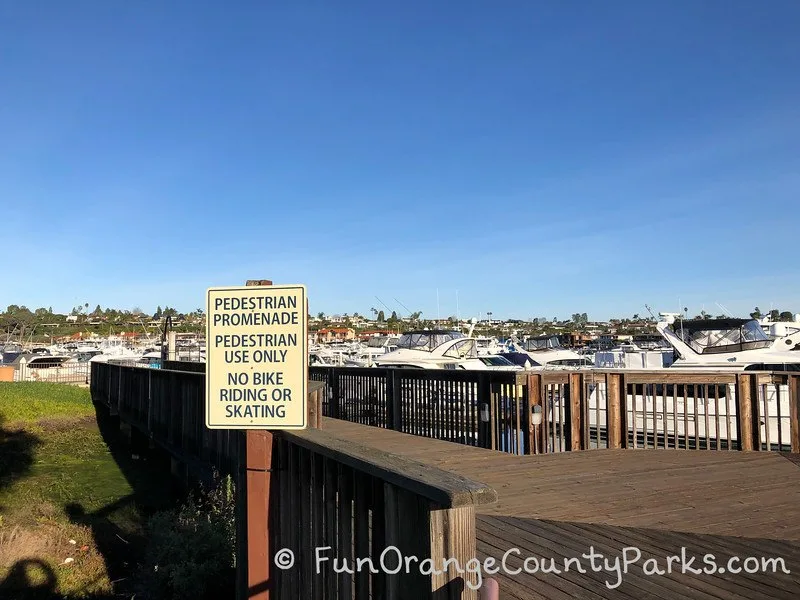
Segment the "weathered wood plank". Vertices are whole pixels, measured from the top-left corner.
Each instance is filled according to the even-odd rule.
[[[476,556],[475,519],[475,506],[466,506],[452,509],[433,509],[430,514],[430,557],[434,565],[441,573],[432,575],[433,597],[437,600],[476,600],[477,575],[473,572],[459,573],[454,562],[447,562],[448,569],[444,570],[445,560],[454,561],[463,567]]]
[[[396,455],[391,454],[330,435],[325,430],[283,431],[282,433],[292,444],[308,449],[353,469],[383,480],[435,502],[439,505],[448,508],[474,504],[493,503],[498,497],[493,489],[483,484],[473,481],[454,473],[431,468],[421,463]],[[375,428],[376,432],[386,430]]]

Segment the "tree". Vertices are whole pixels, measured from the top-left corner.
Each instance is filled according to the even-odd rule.
[[[317,318],[320,320],[324,320],[325,316],[325,313],[321,311],[317,314]]]
[[[97,316],[98,316],[103,313],[102,312],[101,306],[98,304],[94,310],[92,314],[92,315]]]
[[[392,313],[390,319],[393,321],[397,321],[397,316],[396,311],[392,311]]]
[[[377,320],[382,323],[385,322],[385,315],[383,310],[379,310],[377,314]]]
[[[586,312],[585,312],[581,314],[581,322],[584,324],[588,323],[588,316]]]
[[[777,309],[772,309],[769,314],[770,320],[774,321],[778,321],[780,316],[780,311]]]
[[[784,311],[780,313],[779,317],[780,321],[786,321],[790,322],[794,320],[794,315],[789,311]]]
[[[159,319],[161,318],[163,313],[162,308],[159,304],[156,311],[153,315],[154,320],[155,319]]]
[[[760,307],[755,306],[754,311],[750,313],[751,318],[755,319],[759,319],[763,316],[759,308]]]

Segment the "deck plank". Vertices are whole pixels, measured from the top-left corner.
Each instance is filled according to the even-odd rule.
[[[577,558],[591,546],[612,556],[621,556],[624,547],[638,547],[644,558],[657,558],[664,569],[667,555],[680,555],[682,547],[698,558],[693,566],[703,568],[702,555],[714,554],[720,564],[733,556],[782,557],[791,573],[696,574],[676,572],[661,576],[646,575],[634,565],[617,589],[608,589],[603,581],[614,573],[571,570],[560,574],[497,574],[502,598],[564,600],[568,598],[602,598],[668,600],[679,597],[689,600],[743,600],[758,598],[781,600],[800,597],[800,462],[793,456],[767,452],[606,450],[527,456],[517,456],[325,418],[323,428],[340,437],[450,471],[493,487],[499,495],[496,503],[477,507],[478,557],[492,557],[499,562],[509,548],[520,548],[521,558],[511,557],[509,564],[518,569],[526,556],[557,559]]]

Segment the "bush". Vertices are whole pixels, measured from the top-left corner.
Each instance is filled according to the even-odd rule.
[[[232,597],[235,589],[235,553],[234,490],[230,477],[220,478],[215,475],[214,483],[208,491],[201,487],[199,494],[191,494],[185,503],[178,509],[157,513],[148,520],[148,540],[143,568],[140,578],[140,594],[152,600],[166,598],[179,600],[188,599],[214,599]]]

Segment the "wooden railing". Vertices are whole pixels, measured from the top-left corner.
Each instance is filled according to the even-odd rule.
[[[601,447],[618,448],[688,449],[703,450],[771,450],[800,452],[800,423],[797,410],[800,375],[766,372],[758,373],[690,372],[682,371],[588,371],[568,374],[565,393],[568,397],[566,416],[562,424],[570,433],[567,449],[575,450]],[[544,389],[554,376],[542,373],[539,386]]]
[[[274,547],[291,549],[296,561],[291,571],[277,570],[276,581],[277,597],[287,599],[370,598],[476,598],[476,577],[469,570],[468,561],[476,556],[475,523],[475,505],[496,501],[496,492],[485,485],[399,457],[339,440],[319,430],[309,429],[301,432],[286,432],[281,436],[273,462],[273,471],[278,473],[278,495]],[[400,556],[428,560],[441,572],[446,558],[453,560],[441,575],[421,575],[418,561],[405,573],[405,563],[397,563]],[[398,575],[386,574],[399,566],[403,568]]]
[[[239,598],[258,598],[270,590],[270,598],[365,598],[476,599],[477,575],[467,562],[476,558],[475,505],[496,501],[496,492],[484,485],[416,462],[340,440],[320,430],[323,385],[310,386],[309,430],[294,432],[274,432],[270,446],[253,444],[243,431],[209,430],[204,427],[204,373],[93,363],[91,375],[92,400],[120,418],[120,422],[169,453],[175,463],[233,474],[246,497],[237,496],[237,548],[248,560],[238,560]],[[405,566],[395,575],[385,573],[397,567],[397,556],[430,559],[440,574],[423,575],[416,562],[407,573]],[[268,531],[264,554],[250,555],[248,539],[258,522]],[[280,549],[292,550],[296,562],[292,569],[283,571],[273,566]],[[251,471],[271,473],[270,484],[260,488],[250,480]],[[253,571],[266,575],[248,586]],[[321,551],[317,575],[317,548],[328,548]],[[348,560],[348,570],[341,570],[342,560]],[[340,569],[332,568],[335,557]]]
[[[325,382],[328,392],[323,404],[323,413],[327,416],[416,435],[519,454],[530,453],[530,413],[527,409],[524,384],[514,372],[430,370],[342,367],[312,367],[309,374],[312,379]]]
[[[110,413],[136,429],[185,465],[213,468],[224,474],[234,474],[238,466],[242,444],[236,431],[206,429],[204,422],[205,383],[204,374],[101,363],[92,363],[90,388],[94,402],[106,406]]]
[[[798,406],[800,374],[763,372],[740,373],[678,370],[569,370],[526,372],[503,372],[311,367],[311,378],[326,382],[328,392],[322,409],[327,416],[419,435],[508,452],[524,454],[602,448],[663,448],[731,450],[774,450],[800,452],[800,426]]]

